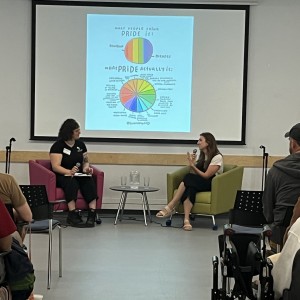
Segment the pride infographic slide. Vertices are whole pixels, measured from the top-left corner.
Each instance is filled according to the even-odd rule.
[[[86,108],[85,130],[153,131],[158,132],[190,132],[191,126],[192,57],[193,53],[193,33],[194,17],[190,16],[104,15],[90,13],[87,17],[87,51]]]

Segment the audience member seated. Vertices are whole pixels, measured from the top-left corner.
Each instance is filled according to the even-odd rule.
[[[183,229],[187,231],[192,230],[192,226],[190,223],[190,213],[195,201],[195,196],[197,192],[211,191],[211,182],[214,176],[223,173],[223,158],[217,146],[215,138],[211,133],[206,132],[201,134],[197,144],[200,150],[199,158],[196,162],[196,153],[191,154],[187,153],[188,164],[190,167],[190,173],[186,175],[180,184],[176,193],[173,198],[165,208],[157,213],[156,216],[161,218],[170,216],[175,210],[176,205],[181,201],[184,208],[184,222]]]
[[[0,198],[4,204],[12,205],[13,211],[15,223],[26,221],[24,222],[32,222],[32,213],[28,204],[18,184],[15,179],[12,175],[0,173]],[[25,235],[25,231],[20,228],[19,232],[23,240]]]
[[[91,176],[76,176],[76,173],[82,173],[86,175],[90,175],[93,173],[93,169],[89,166],[89,162],[86,145],[79,138],[81,133],[79,124],[73,119],[67,119],[61,126],[59,132],[57,141],[52,146],[50,150],[50,158],[52,169],[56,174],[57,182],[57,186],[63,189],[64,191],[69,210],[67,220],[70,225],[76,227],[91,227],[95,226],[96,210],[96,201],[98,197],[95,184]],[[85,224],[84,223],[79,213],[75,208],[75,204],[79,188],[89,207],[88,217]]]
[[[3,257],[5,264],[6,280],[9,286],[9,290],[11,294],[13,300],[26,300],[30,296],[32,292],[35,279],[33,267],[27,255],[22,247],[22,241],[20,236],[16,231],[16,226],[4,204],[1,200],[0,202],[0,252],[8,251],[10,252]]]
[[[289,149],[290,155],[274,163],[272,168],[268,172],[265,184],[265,189],[263,195],[263,209],[267,222],[271,225],[271,229],[282,225],[286,214],[287,208],[291,206],[294,206],[300,194],[300,123],[299,123],[292,127],[290,131],[285,134],[285,137],[289,137]]]
[[[292,220],[290,225],[286,234],[287,238],[283,248],[281,252],[268,257],[274,265],[272,272],[273,277],[274,281],[274,285],[275,299],[280,299],[282,296],[284,290],[290,288],[292,277],[292,268],[295,256],[300,247],[300,196],[297,203],[294,208]]]
[[[9,251],[11,250],[12,238],[11,234],[13,234],[16,230],[17,229],[15,224],[11,218],[4,204],[0,200],[0,251],[2,252]]]

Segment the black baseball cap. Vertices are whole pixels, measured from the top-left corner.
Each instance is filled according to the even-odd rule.
[[[300,141],[300,123],[297,123],[297,124],[293,126],[290,130],[290,131],[285,134],[285,137],[289,137],[292,138],[297,141]]]

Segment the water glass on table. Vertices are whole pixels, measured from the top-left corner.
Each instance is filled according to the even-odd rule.
[[[125,176],[121,176],[121,186],[126,186],[127,182],[127,177]]]
[[[150,177],[149,176],[145,176],[144,179],[144,186],[145,188],[149,188],[150,182]]]

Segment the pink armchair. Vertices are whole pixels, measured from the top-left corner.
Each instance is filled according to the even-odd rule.
[[[66,211],[68,210],[66,202],[60,201],[65,199],[63,189],[56,187],[56,175],[52,170],[50,160],[29,160],[29,169],[30,185],[45,185],[46,187],[49,202],[58,202],[54,206],[54,210],[61,210]],[[96,211],[100,210],[102,205],[103,190],[104,178],[104,172],[92,166],[94,170],[93,175],[93,179],[95,180],[98,197],[96,205]],[[88,207],[82,196],[79,191],[78,196],[76,203],[76,208],[82,210],[88,209]]]

